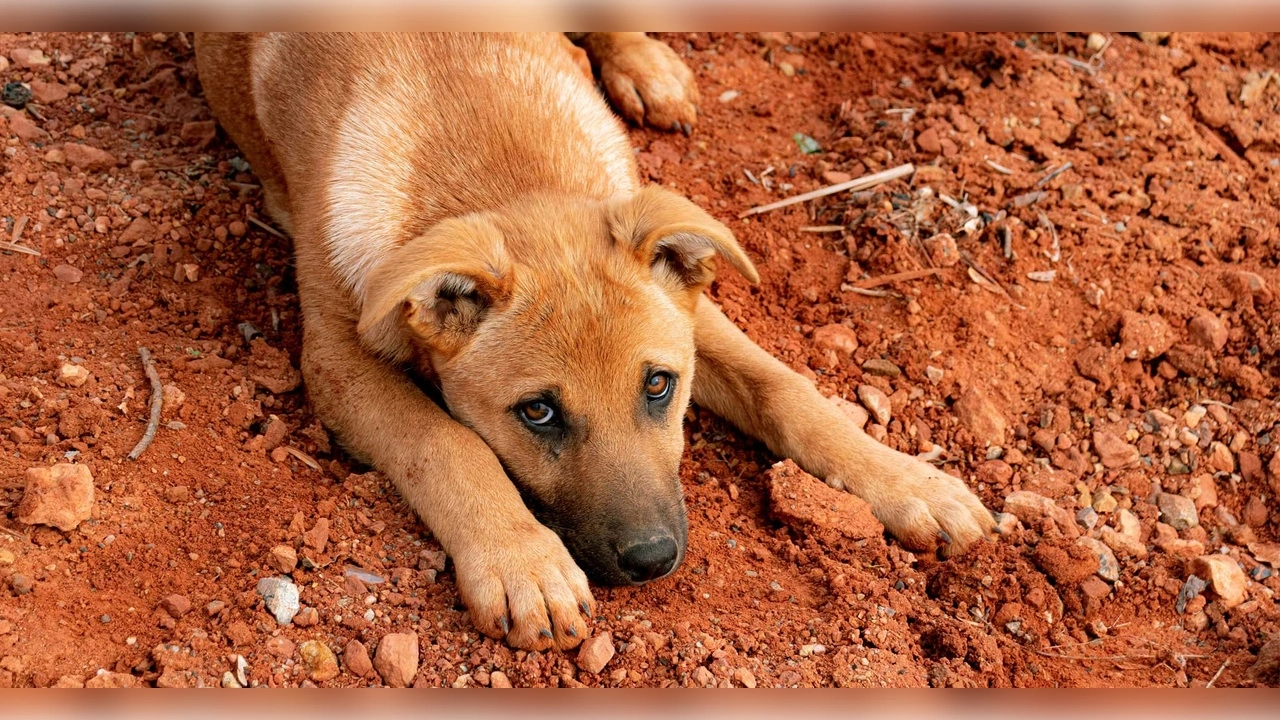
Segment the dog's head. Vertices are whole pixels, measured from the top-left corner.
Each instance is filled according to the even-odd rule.
[[[714,255],[720,254],[753,283],[757,273],[729,230],[686,199],[651,186],[613,202],[546,198],[442,222],[389,255],[370,277],[359,326],[362,341],[375,352],[435,376],[450,414],[476,432],[497,455],[539,519],[559,534],[580,565],[595,581],[610,584],[642,583],[670,573],[682,560],[688,531],[678,468],[683,449],[682,419],[689,400],[695,365],[693,312],[700,293],[714,277]]]

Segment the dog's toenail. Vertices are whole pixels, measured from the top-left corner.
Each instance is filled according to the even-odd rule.
[[[952,543],[952,539],[948,533],[944,530],[939,530],[938,535],[942,542],[948,545]]]
[[[577,637],[577,632],[575,628],[571,627],[567,629],[566,634],[572,637]]]
[[[691,135],[691,125],[687,122],[682,124],[682,129],[683,133],[686,137]]]
[[[540,630],[540,634],[547,638],[553,638],[553,633],[548,629],[544,628]]]
[[[502,629],[504,635],[509,634],[509,622],[506,616],[499,617],[499,623]]]
[[[580,607],[582,611],[588,618],[592,618],[592,613],[588,603],[584,602],[580,602]]]

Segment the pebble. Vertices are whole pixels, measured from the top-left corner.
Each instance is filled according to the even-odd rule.
[[[500,671],[493,671],[490,675],[490,681],[489,685],[491,688],[502,689],[509,689],[513,687],[507,675]]]
[[[1222,472],[1230,473],[1235,471],[1235,459],[1229,448],[1222,443],[1214,441],[1210,446],[1206,459],[1206,463],[1211,469]]]
[[[241,238],[247,233],[247,225],[241,221],[237,220],[229,223],[228,226],[228,230],[233,237]]]
[[[1076,522],[1087,530],[1091,530],[1097,525],[1099,518],[1097,512],[1091,507],[1086,507],[1079,510],[1076,515]]]
[[[801,647],[799,653],[801,657],[807,657],[822,654],[826,652],[825,646],[820,644],[807,644],[802,646]]]
[[[1129,538],[1110,527],[1105,526],[1100,529],[1098,537],[1105,544],[1115,552],[1131,557],[1141,559],[1146,557],[1148,553],[1146,546],[1139,541]]]
[[[309,607],[301,610],[294,618],[294,625],[301,627],[308,627],[316,625],[319,621],[319,615],[317,610],[313,607]]]
[[[90,371],[83,366],[71,363],[65,363],[60,368],[57,382],[62,385],[70,387],[81,387],[88,381],[91,376]]]
[[[1030,528],[1039,528],[1043,520],[1048,519],[1063,533],[1072,538],[1076,537],[1080,534],[1070,514],[1058,506],[1049,498],[1030,491],[1015,491],[1006,497],[1004,503],[1004,512],[1014,515],[1025,525]]]
[[[328,518],[319,518],[316,522],[312,529],[303,533],[303,539],[306,546],[315,550],[323,554],[329,539],[330,524]]]
[[[335,678],[339,673],[337,659],[332,651],[325,643],[315,640],[309,640],[302,643],[297,649],[307,671],[309,679],[316,682],[326,681]]]
[[[17,520],[29,525],[40,524],[53,526],[65,531],[73,530],[91,515],[94,503],[94,487],[92,474],[86,465],[62,463],[49,467],[33,467],[26,470],[26,491],[18,507]]]
[[[926,377],[932,385],[937,385],[944,378],[945,372],[941,369],[928,364],[925,370]]]
[[[1103,466],[1109,469],[1116,469],[1128,467],[1139,463],[1141,459],[1138,449],[1114,434],[1106,431],[1095,431],[1093,435],[1093,444]]]
[[[1103,488],[1093,494],[1091,502],[1091,507],[1096,511],[1100,513],[1110,513],[1115,511],[1118,507],[1118,503],[1112,494],[1109,488]]]
[[[711,687],[715,682],[715,676],[704,666],[699,665],[692,672],[690,677],[694,683],[700,687]]]
[[[221,687],[230,689],[235,688],[243,688],[236,679],[234,675],[231,671],[224,671],[221,680]]]
[[[1216,484],[1212,476],[1208,475],[1202,475],[1193,479],[1187,489],[1187,494],[1192,500],[1197,510],[1216,507],[1218,503],[1218,498]]]
[[[748,668],[738,668],[734,670],[733,677],[745,688],[753,689],[757,687],[757,682],[753,673]]]
[[[1188,498],[1170,493],[1160,493],[1156,498],[1162,521],[1180,531],[1199,525],[1198,515],[1194,502]]]
[[[40,49],[16,48],[10,51],[10,56],[13,62],[17,67],[24,68],[36,68],[50,65],[51,60]]]
[[[21,573],[15,573],[9,577],[10,589],[17,595],[24,595],[32,592],[34,588],[34,583],[30,577]]]
[[[734,89],[730,89],[721,93],[718,97],[719,102],[724,103],[730,102],[740,96],[740,92]]]
[[[271,549],[268,558],[268,565],[278,572],[285,574],[291,573],[296,569],[298,561],[297,553],[291,546],[283,545],[277,545]]]
[[[586,639],[582,643],[576,661],[577,666],[583,670],[595,674],[600,673],[614,656],[615,650],[611,633],[605,632]]]
[[[16,559],[14,553],[7,549],[0,549],[0,566],[10,566],[14,564]]]
[[[864,428],[869,419],[869,415],[865,409],[859,405],[850,402],[839,396],[831,396],[827,399],[838,407],[844,415],[850,419],[858,429]]]
[[[353,639],[345,646],[343,653],[343,664],[349,672],[357,677],[367,677],[373,673],[374,669],[366,647],[359,640]]]
[[[858,398],[876,420],[878,424],[887,426],[891,418],[891,406],[888,396],[877,387],[869,385],[860,385],[857,389]]]
[[[175,619],[179,619],[190,611],[192,606],[190,600],[185,596],[177,594],[173,594],[165,598],[160,604],[161,609]]]
[[[418,637],[416,633],[390,633],[382,637],[376,650],[373,666],[389,687],[409,687],[417,673],[419,662],[419,654]]]
[[[953,236],[948,233],[940,233],[923,241],[925,249],[936,265],[946,268],[955,266],[960,261],[959,249]]]
[[[846,357],[858,349],[858,341],[856,333],[850,327],[837,323],[826,325],[815,330],[812,335],[814,346],[821,350],[831,350]]]
[[[290,639],[283,635],[279,635],[269,638],[264,645],[264,649],[270,654],[274,656],[282,659],[290,657],[297,646]]]
[[[864,362],[862,366],[862,370],[872,375],[884,377],[899,377],[902,373],[901,369],[893,363],[887,360],[877,358],[873,358]]]
[[[1086,43],[1086,49],[1091,54],[1095,54],[1102,50],[1107,44],[1107,40],[1105,36],[1099,33],[1091,33],[1087,36]]]
[[[89,171],[100,171],[110,169],[117,165],[117,160],[112,154],[100,149],[77,143],[65,143],[62,148],[68,163],[77,168]]]
[[[289,578],[271,577],[259,580],[257,587],[258,594],[262,596],[266,606],[273,614],[280,625],[288,625],[300,610],[299,589]]]
[[[1233,558],[1223,555],[1206,555],[1194,559],[1191,563],[1189,569],[1192,574],[1205,579],[1209,586],[1215,593],[1224,607],[1228,609],[1233,608],[1245,601],[1246,593],[1247,577]]]
[[[214,617],[220,614],[226,608],[226,603],[219,600],[209,602],[205,609],[207,616]]]
[[[1096,575],[1107,581],[1114,583],[1119,579],[1120,571],[1120,566],[1112,550],[1104,543],[1089,537],[1081,537],[1076,541],[1098,557],[1099,565]]]
[[[965,390],[953,407],[960,421],[979,441],[992,445],[999,445],[1003,443],[1006,430],[1006,421],[995,405],[981,389],[972,386]]]
[[[1121,349],[1126,358],[1144,361],[1150,361],[1166,353],[1172,346],[1176,338],[1175,334],[1168,322],[1158,315],[1147,315],[1125,310],[1121,315],[1120,328],[1120,339]]]
[[[72,284],[78,283],[83,277],[83,272],[77,268],[64,263],[54,267],[53,272],[55,278],[61,282]]]

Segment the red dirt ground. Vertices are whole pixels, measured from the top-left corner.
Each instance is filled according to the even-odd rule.
[[[436,544],[383,478],[346,458],[312,416],[298,383],[299,319],[288,243],[247,220],[264,216],[257,184],[225,137],[212,133],[187,35],[0,35],[3,81],[30,83],[36,104],[0,118],[0,238],[40,252],[0,251],[0,687],[99,684],[218,685],[242,656],[249,684],[359,686],[383,681],[344,648],[357,639],[373,654],[384,633],[417,632],[421,660],[414,685],[518,686],[1203,686],[1280,685],[1279,586],[1280,304],[1280,77],[1280,37],[1265,34],[1116,36],[1098,54],[1080,34],[962,35],[663,35],[698,73],[705,115],[692,137],[632,130],[643,171],[707,208],[736,232],[764,276],[755,289],[727,270],[711,292],[756,341],[831,394],[857,403],[860,384],[887,395],[893,419],[869,431],[904,452],[929,453],[998,512],[1015,490],[1045,496],[1060,512],[1019,510],[1003,536],[947,563],[907,552],[883,536],[862,504],[785,465],[705,411],[690,410],[684,475],[690,516],[689,557],[675,576],[638,589],[601,589],[593,633],[610,632],[617,653],[598,674],[578,668],[574,653],[517,653],[472,631]],[[71,462],[90,468],[97,492],[91,518],[70,531],[20,522],[28,468]],[[276,545],[295,547],[306,568],[293,571],[306,612],[280,627],[254,591]],[[750,207],[910,161],[914,177],[741,220]],[[151,348],[163,383],[173,385],[157,440],[137,462],[124,458],[145,430],[150,392],[137,347]],[[1199,554],[1225,554],[1244,595],[1215,584],[1179,609],[1176,599]],[[852,356],[816,346],[814,329],[847,323],[860,340]],[[1114,544],[1118,575],[1105,582],[1078,534]],[[1178,530],[1157,506],[1160,491],[1197,504]],[[317,639],[341,658],[336,668],[308,664],[296,644]],[[934,267],[937,274],[857,291],[877,276]],[[343,577],[357,566],[388,580],[364,587]],[[68,363],[89,371],[82,386],[59,380]],[[809,134],[822,150],[803,155],[792,134]],[[1096,528],[1074,522],[1085,504],[1096,509]],[[264,336],[249,345],[237,326],[246,321]],[[161,605],[172,594],[189,600],[190,612]]]

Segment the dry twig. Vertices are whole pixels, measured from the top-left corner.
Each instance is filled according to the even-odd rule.
[[[127,457],[131,460],[136,460],[144,452],[154,439],[159,425],[163,403],[163,388],[158,374],[155,368],[151,354],[147,348],[139,346],[139,354],[143,364],[145,372],[151,383],[152,393],[150,404],[150,418],[144,435]]]
[[[4,241],[0,241],[0,250],[5,250],[36,256],[41,256],[40,252],[34,249]]]
[[[882,276],[855,283],[854,287],[865,290],[897,282],[911,281],[939,274],[943,271],[938,268],[924,269],[900,272]]]
[[[1212,688],[1217,679],[1221,676],[1230,662],[1230,660],[1226,659],[1212,678],[1206,683],[1206,688]]]
[[[275,236],[282,239],[287,239],[287,236],[273,227],[252,216],[248,216],[247,218],[250,223]]]
[[[985,162],[988,166],[1000,174],[1009,175],[1013,175],[1014,171],[989,159],[985,160]]]
[[[913,174],[915,170],[914,165],[908,163],[890,169],[826,187],[769,204],[753,208],[739,215],[739,219],[744,219],[750,216],[760,214],[792,205],[845,191],[865,190],[872,187]]]
[[[1035,183],[1035,187],[1043,186],[1054,178],[1073,167],[1073,162],[1068,162],[1063,165],[1051,171]]]

